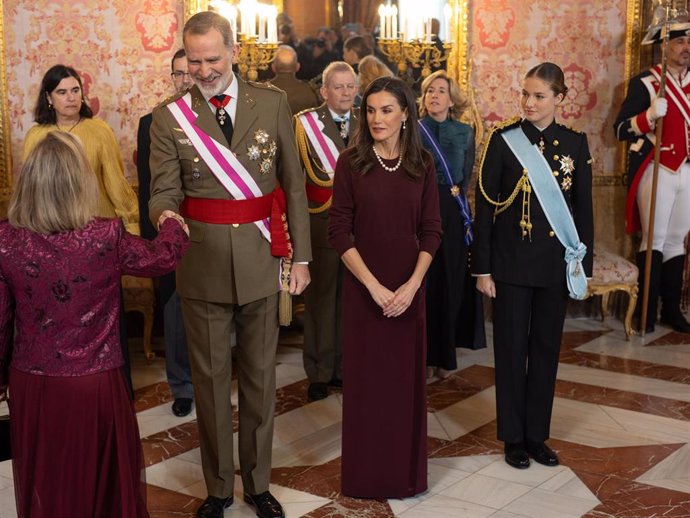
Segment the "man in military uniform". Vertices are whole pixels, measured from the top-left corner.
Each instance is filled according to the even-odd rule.
[[[196,13],[185,25],[183,35],[189,70],[195,85],[186,94],[175,96],[154,110],[151,131],[151,197],[149,211],[152,222],[179,209],[190,227],[192,245],[177,271],[177,289],[181,297],[194,384],[203,471],[209,496],[196,512],[198,518],[220,518],[233,501],[234,479],[230,333],[236,330],[239,404],[239,459],[245,499],[262,518],[282,518],[285,512],[269,490],[275,397],[275,357],[278,335],[278,297],[281,257],[293,252],[289,292],[300,294],[309,282],[307,262],[311,259],[306,196],[285,94],[272,86],[242,82],[231,70],[238,52],[228,20],[211,11]],[[285,241],[285,231],[280,213],[285,200],[291,243]]]
[[[652,332],[657,318],[657,302],[660,294],[662,302],[661,322],[682,333],[690,333],[690,325],[680,310],[683,273],[686,253],[684,240],[690,229],[690,165],[688,161],[690,141],[690,75],[687,70],[690,63],[690,22],[671,24],[667,52],[666,97],[658,97],[661,75],[661,66],[657,65],[630,80],[626,97],[614,125],[617,139],[630,141],[628,178],[629,184],[626,212],[627,228],[629,233],[642,229],[642,240],[637,258],[637,263],[641,273],[639,278],[642,283],[648,239],[647,234],[651,201],[655,131],[657,121],[664,117],[654,221],[651,273],[649,288],[646,332]],[[650,35],[648,42],[661,42],[661,29]],[[638,301],[637,318],[642,311]]]
[[[340,302],[341,261],[337,253],[328,242],[328,209],[331,203],[334,169],[339,152],[345,148],[359,125],[352,108],[357,88],[354,71],[346,62],[338,61],[330,64],[323,72],[324,83],[320,92],[326,102],[317,108],[305,111],[295,116],[295,124],[301,160],[307,174],[306,190],[309,203],[312,249],[314,258],[311,271],[313,281],[305,292],[304,335],[303,363],[309,379],[308,398],[313,401],[323,399],[328,396],[328,386],[341,387]]]
[[[268,81],[273,85],[286,92],[291,112],[295,114],[307,109],[315,107],[321,103],[317,93],[308,82],[296,78],[295,74],[300,68],[296,51],[291,47],[287,45],[280,45],[278,49],[271,67],[276,76]]]

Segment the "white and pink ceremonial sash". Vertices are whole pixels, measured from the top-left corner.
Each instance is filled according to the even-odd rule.
[[[667,73],[666,76],[666,87],[665,94],[678,108],[688,125],[690,125],[690,102],[682,87],[672,75]],[[657,65],[650,69],[651,73],[657,81],[661,82],[661,68]]]
[[[218,142],[196,126],[195,122],[197,115],[190,107],[191,96],[189,93],[173,102],[169,103],[167,107],[186,135],[201,158],[207,165],[213,174],[232,197],[237,200],[244,200],[264,196],[258,185],[247,170],[229,149]],[[271,242],[269,220],[267,218],[255,222],[263,237]]]
[[[325,127],[324,123],[318,119],[316,112],[311,111],[299,115],[298,118],[303,127],[308,139],[311,144],[328,176],[332,179],[334,174],[336,163],[339,156],[339,152],[337,147],[331,138],[326,135],[323,131]]]

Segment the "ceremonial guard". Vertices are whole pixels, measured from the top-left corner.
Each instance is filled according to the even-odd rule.
[[[690,22],[670,24],[667,50],[666,91],[663,97],[658,97],[662,66],[656,65],[631,79],[628,86],[627,94],[614,125],[617,139],[630,142],[628,157],[628,193],[626,207],[626,228],[629,233],[642,230],[642,239],[637,257],[640,274],[639,279],[642,284],[648,238],[654,162],[655,131],[659,118],[663,120],[652,246],[646,327],[645,332],[652,332],[658,316],[657,302],[661,295],[661,322],[682,333],[690,333],[690,325],[680,310],[683,275],[686,252],[684,241],[690,229],[690,166],[688,159],[690,152],[690,75],[687,70],[690,63]],[[645,39],[649,43],[662,41],[661,27],[657,27]],[[636,314],[639,320],[641,310],[640,297]]]
[[[286,94],[272,86],[244,82],[231,72],[238,51],[229,22],[215,12],[203,11],[188,19],[182,34],[194,86],[186,93],[181,93],[154,109],[151,130],[151,199],[148,207],[152,222],[178,209],[189,225],[192,245],[177,271],[177,289],[182,301],[195,396],[202,465],[208,497],[197,511],[197,518],[222,518],[225,509],[232,504],[235,479],[233,437],[231,332],[236,331],[238,351],[236,365],[239,415],[238,456],[245,501],[254,507],[260,518],[283,518],[283,508],[269,491],[276,387],[275,358],[278,336],[278,308],[281,268],[292,257],[289,285],[290,294],[300,294],[309,282],[308,262],[311,258],[304,176],[300,167]],[[284,228],[287,214],[289,237]]]
[[[295,126],[300,157],[306,173],[306,190],[309,206],[313,261],[310,268],[311,283],[304,293],[305,302],[303,363],[309,380],[308,397],[311,401],[323,399],[328,396],[328,386],[342,387],[340,328],[340,290],[342,267],[339,255],[328,242],[328,222],[335,166],[340,153],[347,145],[358,128],[358,121],[352,107],[357,89],[354,71],[346,62],[332,62],[324,71],[321,94],[325,101],[321,106],[302,112],[295,116]]]
[[[554,63],[543,63],[529,71],[524,80],[521,99],[524,119],[515,119],[494,128],[482,157],[476,191],[476,213],[472,271],[477,278],[477,289],[493,299],[493,317],[498,439],[505,442],[505,461],[515,468],[528,468],[530,455],[536,462],[551,466],[558,464],[558,457],[545,443],[549,435],[559,353],[568,297],[583,299],[587,294],[587,279],[592,273],[593,224],[591,186],[591,160],[586,135],[555,122],[555,112],[567,93],[562,70]]]

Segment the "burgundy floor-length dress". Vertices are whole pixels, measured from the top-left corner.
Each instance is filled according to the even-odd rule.
[[[342,324],[344,397],[343,410],[342,491],[345,495],[365,498],[406,497],[425,491],[427,487],[426,427],[426,342],[424,290],[419,289],[406,313],[396,318],[387,318],[366,289],[347,269],[342,288],[343,305]],[[431,160],[419,180],[411,180],[401,168],[392,173],[377,165],[364,175],[352,170],[350,166],[351,150],[341,154],[336,168],[333,203],[330,212],[329,238],[331,243],[341,255],[354,245],[373,274],[384,286],[393,291],[409,279],[414,270],[420,250],[433,255],[440,242],[441,228],[436,178]],[[397,160],[383,161],[391,168]]]

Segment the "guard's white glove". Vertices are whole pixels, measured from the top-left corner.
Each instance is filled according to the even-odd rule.
[[[656,97],[653,101],[651,105],[647,110],[646,114],[648,119],[650,123],[654,123],[658,119],[665,116],[667,112],[668,105],[666,99],[662,97]]]

